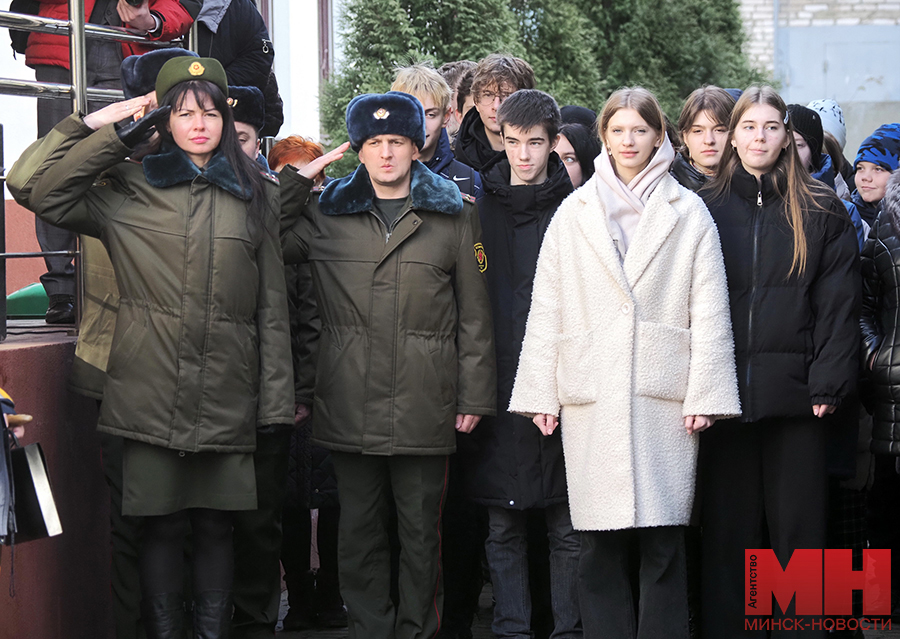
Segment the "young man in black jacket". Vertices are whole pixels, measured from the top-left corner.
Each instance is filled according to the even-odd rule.
[[[554,637],[570,639],[583,636],[577,600],[577,571],[580,543],[570,519],[560,430],[545,438],[528,418],[507,412],[530,306],[533,281],[542,239],[557,208],[573,189],[568,173],[554,150],[559,139],[560,114],[554,98],[537,90],[520,90],[508,98],[496,113],[505,152],[484,167],[483,177],[486,193],[479,205],[485,250],[492,260],[486,275],[493,314],[498,372],[498,416],[483,418],[481,427],[459,446],[469,497],[488,507],[489,531],[486,548],[496,602],[493,629],[497,637],[532,636],[532,613],[529,568],[528,511],[542,509],[550,544],[550,574]]]
[[[473,74],[471,92],[476,106],[463,117],[457,136],[455,149],[456,159],[480,172],[492,160],[504,150],[497,115],[501,104],[516,91],[522,89],[532,89],[534,85],[534,74],[530,65],[522,59],[500,54],[490,54],[479,62]]]

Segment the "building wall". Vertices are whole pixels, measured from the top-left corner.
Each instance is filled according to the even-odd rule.
[[[740,8],[748,39],[745,50],[756,67],[772,74],[784,99],[789,103],[805,104],[814,99],[829,98],[836,100],[843,109],[848,131],[845,155],[851,159],[862,140],[881,124],[900,120],[900,75],[896,71],[896,62],[900,57],[900,2],[878,2],[871,0],[830,0],[819,2],[796,0],[740,0]]]

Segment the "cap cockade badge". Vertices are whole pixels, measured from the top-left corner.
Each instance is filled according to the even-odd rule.
[[[188,72],[193,76],[198,76],[204,73],[205,69],[201,63],[194,61],[188,68]]]
[[[375,119],[382,120],[387,119],[391,113],[384,108],[379,108],[373,115]]]
[[[228,105],[232,107],[233,108],[237,106],[238,102],[238,100],[232,97],[228,97],[226,101]]]

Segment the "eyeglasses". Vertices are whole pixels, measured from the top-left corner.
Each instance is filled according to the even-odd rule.
[[[498,97],[501,104],[508,98],[509,98],[512,93],[508,92],[500,92],[496,93],[492,91],[479,91],[477,102],[482,105],[491,105]]]

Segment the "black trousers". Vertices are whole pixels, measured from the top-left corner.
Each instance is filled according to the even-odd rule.
[[[234,513],[235,572],[233,586],[234,613],[232,639],[253,639],[273,636],[278,617],[281,592],[281,573],[280,560],[282,540],[281,516],[287,481],[288,455],[291,429],[284,429],[274,432],[258,432],[254,460],[257,486],[258,508],[253,511],[239,511]]]
[[[666,526],[608,531],[581,531],[581,551],[578,569],[579,599],[585,639],[685,639],[689,636],[685,541],[683,527]],[[637,584],[632,579],[635,562],[639,565]]]
[[[698,483],[702,502],[702,636],[711,639],[729,639],[733,637],[808,637],[825,636],[817,631],[789,631],[745,630],[744,599],[745,549],[772,548],[784,567],[795,549],[822,549],[826,542],[827,485],[826,443],[827,431],[820,419],[811,414],[807,417],[776,418],[747,423],[731,420],[722,421],[701,435]],[[775,602],[773,610],[777,617],[793,617],[793,603],[784,616]]]
[[[339,526],[338,553],[341,593],[347,608],[350,639],[422,639],[434,637],[440,627],[443,602],[440,550],[441,515],[446,496],[448,469],[447,456],[380,456],[333,452],[332,456],[336,473],[341,511]],[[390,545],[388,539],[390,504],[392,498],[396,507],[400,548],[399,575],[399,605],[395,608],[390,596]]]
[[[122,473],[123,439],[120,437],[99,432],[102,454],[103,470],[110,493],[111,561],[111,588],[116,639],[142,639],[146,636],[141,616],[142,593],[140,584],[138,550],[143,528],[143,518],[122,515],[122,495],[123,477]]]

